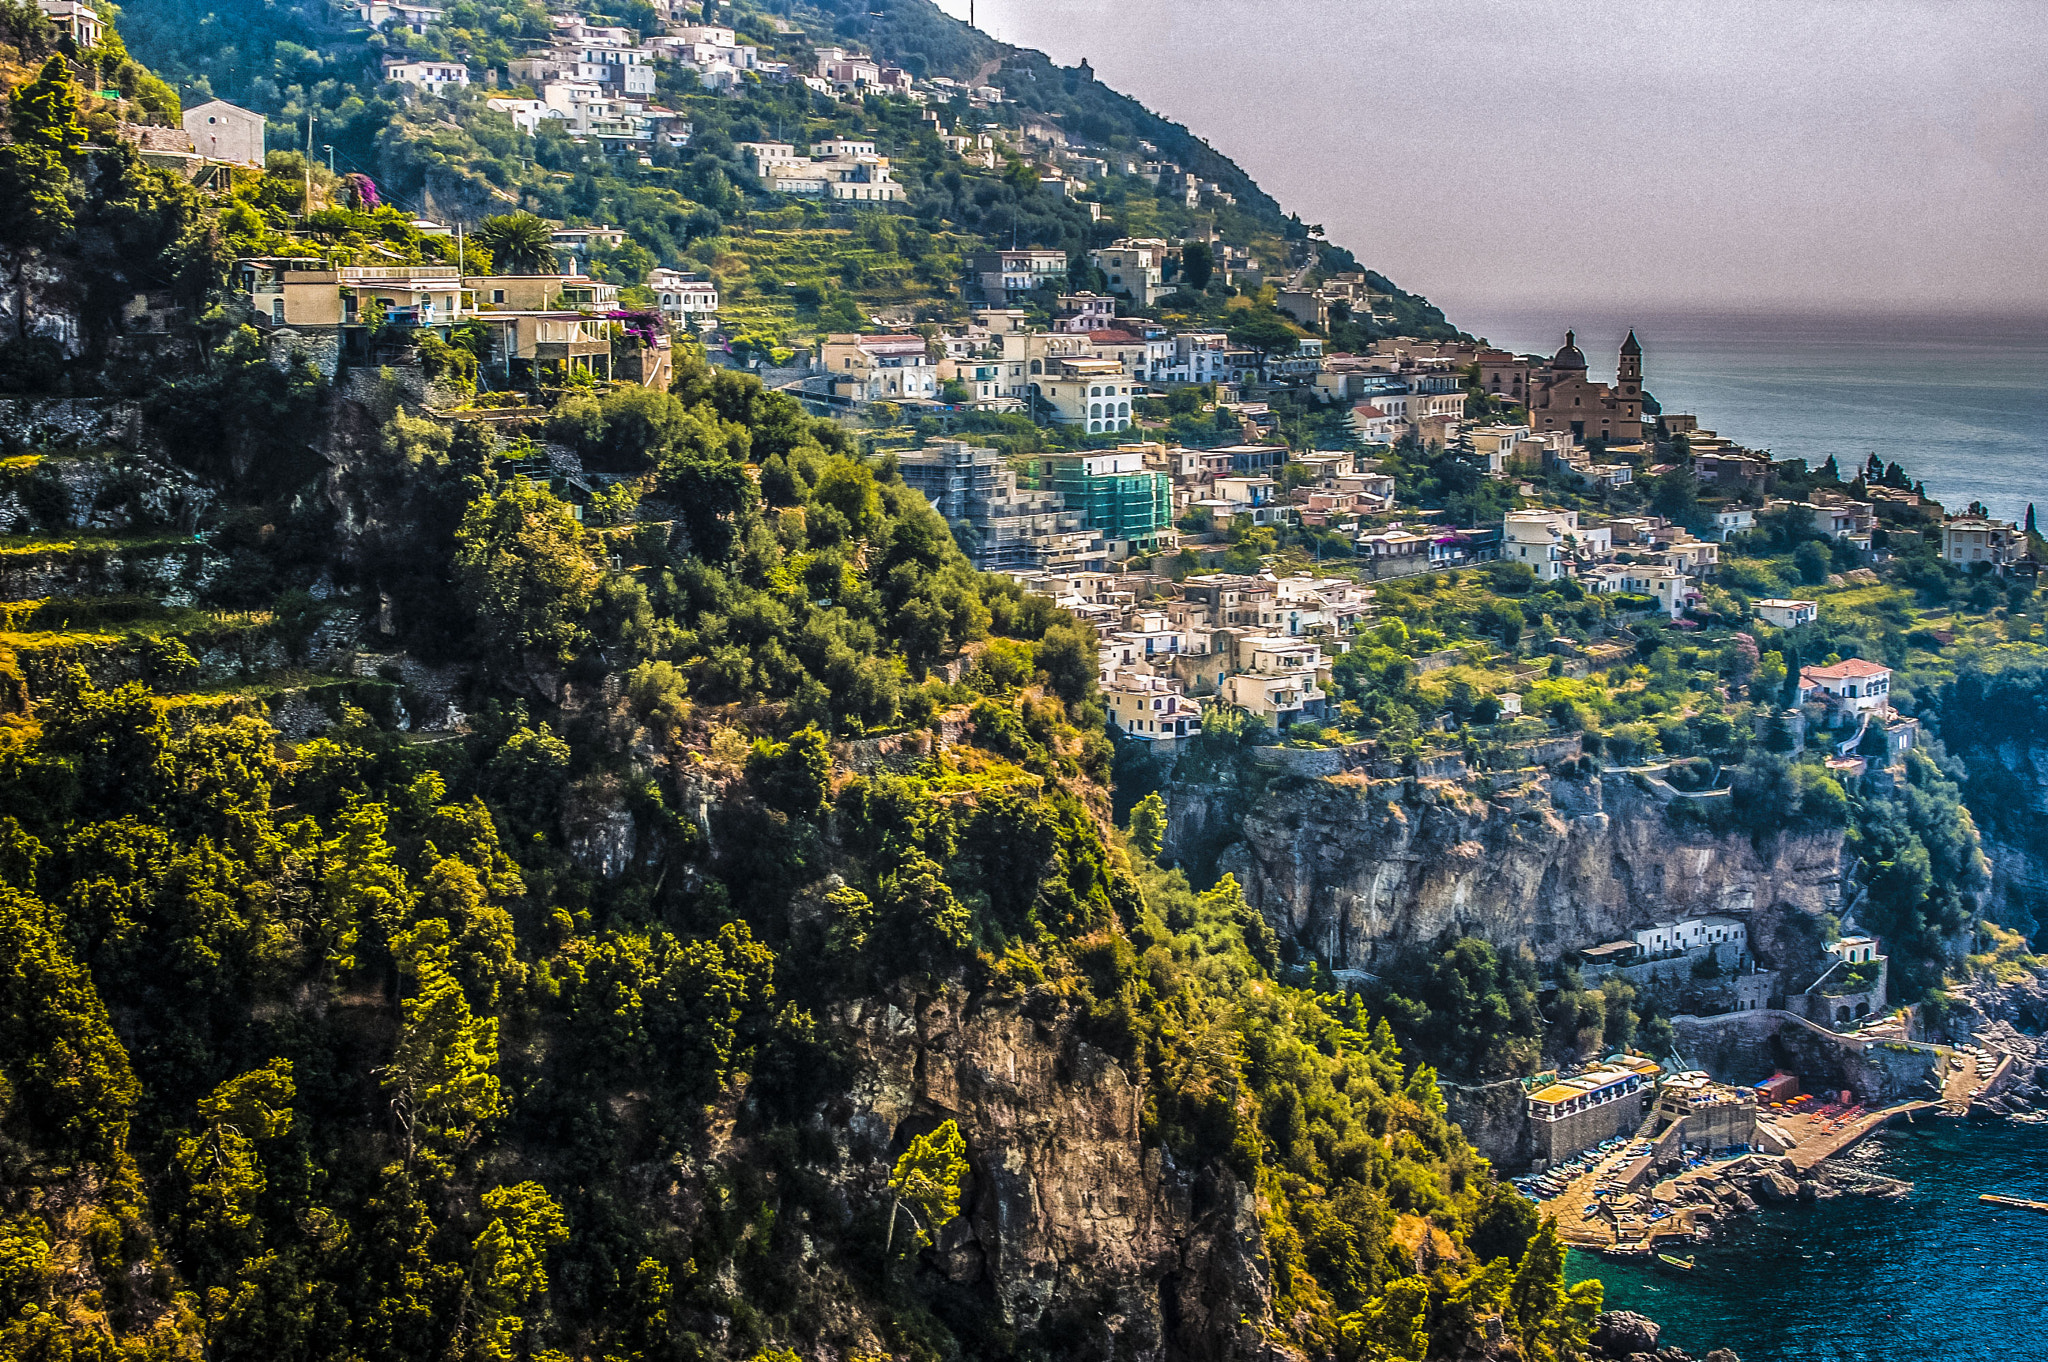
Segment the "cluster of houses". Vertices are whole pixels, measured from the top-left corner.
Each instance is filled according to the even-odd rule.
[[[1373,589],[1346,578],[1299,575],[1197,573],[1177,582],[1162,576],[1071,570],[1014,574],[1030,589],[1049,596],[1097,631],[1100,681],[1110,721],[1126,738],[1168,753],[1200,732],[1206,708],[1227,704],[1271,732],[1327,716],[1329,665],[1372,611]]]
[[[336,266],[316,257],[255,257],[236,260],[232,273],[238,293],[273,350],[302,352],[315,367],[331,377],[342,364],[397,363],[427,333],[447,340],[455,326],[479,328],[490,341],[481,365],[488,387],[529,387],[542,376],[573,373],[666,386],[672,373],[668,332],[649,318],[618,307],[619,286],[577,274],[467,275],[455,263],[385,266]]]

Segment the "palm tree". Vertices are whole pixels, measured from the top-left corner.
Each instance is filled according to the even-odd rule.
[[[475,240],[490,252],[495,268],[502,273],[535,274],[554,273],[558,266],[551,245],[552,230],[547,222],[530,212],[518,211],[513,213],[485,218],[474,233]]]

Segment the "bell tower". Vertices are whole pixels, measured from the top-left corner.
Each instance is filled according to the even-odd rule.
[[[1616,412],[1615,435],[1618,439],[1640,439],[1642,427],[1642,349],[1632,329],[1621,347],[1618,358],[1615,397]]]

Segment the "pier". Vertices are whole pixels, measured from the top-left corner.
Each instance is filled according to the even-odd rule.
[[[1988,1193],[1979,1195],[1981,1202],[2012,1209],[2027,1209],[2048,1214],[2048,1201],[2035,1200]]]
[[[1876,1131],[1903,1117],[1909,1120],[1920,1113],[1940,1110],[1940,1104],[1931,1101],[1915,1100],[1887,1106],[1803,1135],[1786,1121],[1777,1127],[1796,1142],[1785,1155],[1800,1172],[1804,1173],[1823,1161],[1841,1153]]]

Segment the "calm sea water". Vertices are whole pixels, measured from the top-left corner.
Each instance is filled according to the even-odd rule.
[[[1807,1206],[1769,1207],[1713,1244],[1698,1248],[1698,1270],[1682,1277],[1573,1253],[1572,1277],[1598,1276],[1606,1285],[1607,1308],[1638,1311],[1664,1323],[1663,1341],[1701,1356],[1713,1347],[1733,1348],[1745,1362],[2003,1362],[2048,1354],[2048,1213],[1992,1209],[1976,1200],[1985,1191],[2048,1200],[2048,1127],[1937,1122],[1883,1133],[1845,1156],[1844,1165],[1911,1181],[1916,1190],[1902,1205],[1855,1197]]]
[[[2020,519],[2031,501],[2048,515],[2048,318],[1980,317],[1908,318],[1656,313],[1629,315],[1561,309],[1539,313],[1511,311],[1456,318],[1458,324],[1516,352],[1553,352],[1573,326],[1597,381],[1610,381],[1619,343],[1633,325],[1645,349],[1645,385],[1667,411],[1696,414],[1702,425],[1744,445],[1819,465],[1832,453],[1845,469],[1874,452],[1887,462],[1896,460],[1952,511],[1981,500],[1999,517]]]

